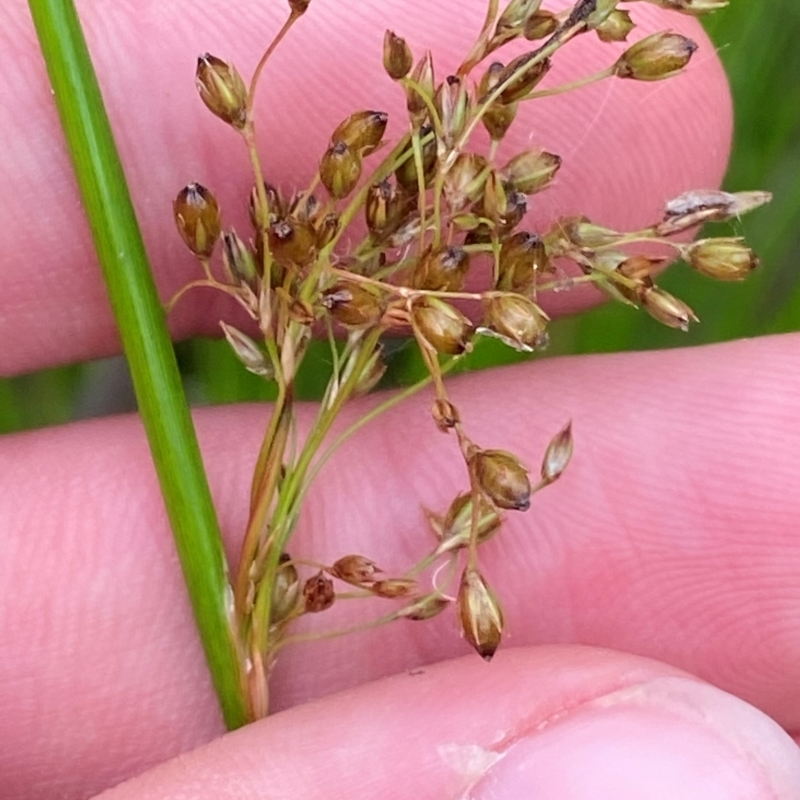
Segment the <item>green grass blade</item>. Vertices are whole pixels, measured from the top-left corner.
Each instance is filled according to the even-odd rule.
[[[133,379],[138,405],[145,427],[204,649],[228,728],[237,727],[245,723],[245,705],[237,650],[228,619],[228,579],[220,532],[161,305],[154,284],[125,179],[73,0],[28,0],[90,226]]]

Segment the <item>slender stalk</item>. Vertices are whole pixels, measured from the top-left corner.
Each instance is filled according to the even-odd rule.
[[[113,137],[73,0],[28,0],[85,209],[132,376],[139,409],[147,435],[198,628],[227,727],[233,729],[246,723],[246,707],[237,633],[230,606],[230,589],[221,537],[196,438],[167,329],[164,310],[158,297]]]

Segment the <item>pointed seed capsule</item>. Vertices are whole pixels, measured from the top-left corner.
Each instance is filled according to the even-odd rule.
[[[338,126],[333,133],[331,139],[332,143],[344,142],[362,157],[368,156],[376,150],[380,145],[387,126],[388,116],[385,112],[373,111],[361,111],[351,115]]]
[[[537,86],[550,70],[551,62],[549,58],[543,58],[536,51],[520,56],[511,61],[498,76],[498,84],[504,84],[511,78],[510,82],[498,98],[502,104],[508,105],[524,98]]]
[[[449,605],[450,601],[446,598],[440,595],[427,595],[418,599],[396,613],[398,617],[416,621],[422,621],[430,619],[443,612]]]
[[[541,191],[550,184],[561,166],[562,160],[560,156],[538,149],[534,149],[520,153],[509,161],[500,172],[502,179],[512,188],[527,195]]]
[[[542,479],[545,483],[550,484],[560,477],[570,462],[573,451],[573,442],[571,426],[571,421],[550,441],[542,462],[541,473]]]
[[[196,87],[203,102],[212,113],[238,130],[243,129],[247,121],[247,89],[241,76],[233,66],[207,53],[198,58],[196,73]]]
[[[329,290],[325,292],[322,298],[322,304],[336,321],[352,329],[368,328],[377,324],[380,320],[385,309],[385,305],[377,294],[362,284],[355,281],[342,280],[338,282]]]
[[[310,613],[317,613],[325,610],[331,607],[335,600],[335,593],[332,580],[326,576],[321,570],[317,575],[307,579],[303,587],[303,599],[305,612]]]
[[[629,34],[635,27],[629,12],[620,10],[615,10],[610,13],[608,17],[595,28],[597,34],[599,39],[604,42],[617,42],[626,41]]]
[[[256,266],[254,256],[250,249],[234,230],[222,234],[222,254],[224,267],[230,281],[235,284],[243,284],[254,288],[257,276]]]
[[[270,624],[274,625],[283,621],[292,615],[298,607],[300,596],[300,584],[298,572],[288,553],[282,553],[280,559],[272,589],[272,597],[270,607]]]
[[[532,291],[535,286],[538,275],[547,270],[548,266],[548,258],[545,246],[540,237],[532,233],[519,231],[506,238],[501,247],[499,258],[499,266],[497,286],[497,290],[513,292],[524,295]]]
[[[690,307],[682,301],[658,287],[645,287],[639,293],[639,299],[645,309],[653,318],[669,327],[680,329],[687,332],[691,321],[698,322],[698,319]]]
[[[418,582],[412,579],[400,578],[391,578],[373,582],[369,589],[376,596],[389,599],[409,597],[419,589]]]
[[[470,259],[468,253],[461,247],[452,245],[433,250],[428,249],[418,258],[411,275],[410,284],[411,288],[435,291],[458,292],[463,287],[464,281],[469,269]]]
[[[247,370],[257,375],[268,378],[272,378],[274,374],[271,365],[258,345],[248,336],[234,327],[220,320],[220,325],[227,340],[236,355]]]
[[[721,238],[701,240],[689,246],[686,251],[685,256],[688,263],[696,271],[711,278],[724,281],[735,281],[742,280],[752,271],[759,266],[759,260],[751,248],[747,246],[741,238],[727,238]]]
[[[424,343],[437,352],[446,354],[457,355],[466,351],[470,345],[469,340],[472,334],[474,327],[469,319],[452,306],[434,297],[418,299],[412,306],[411,315],[414,326]]]
[[[347,555],[337,560],[332,566],[329,571],[330,574],[345,582],[356,585],[373,582],[376,578],[376,574],[382,572],[373,561],[360,555]]]
[[[515,455],[504,450],[477,450],[469,460],[469,465],[480,488],[498,508],[523,511],[528,509],[530,505],[531,486],[527,471]]]
[[[669,32],[659,32],[646,37],[633,45],[622,54],[614,66],[614,74],[622,78],[646,81],[656,81],[671,77],[682,71],[698,48],[695,42],[681,35]]]
[[[332,198],[337,199],[343,199],[355,188],[361,175],[362,165],[361,159],[357,152],[346,143],[339,141],[330,146],[321,159],[319,170],[320,179]]]
[[[558,27],[558,17],[552,12],[544,10],[539,10],[530,15],[526,22],[523,33],[527,40],[533,41],[545,38],[554,33]]]
[[[213,194],[205,187],[196,182],[188,185],[181,190],[173,202],[173,216],[179,233],[189,249],[199,258],[208,258],[212,253],[221,231],[221,218],[219,206]]]
[[[385,31],[383,46],[383,63],[385,71],[394,80],[400,80],[408,75],[413,65],[413,55],[406,41],[389,30]]]
[[[462,634],[467,641],[485,661],[490,661],[500,644],[504,622],[502,611],[498,598],[477,569],[467,565],[462,575],[457,600],[459,619]]]
[[[487,293],[484,297],[484,325],[489,332],[496,335],[515,349],[523,351],[531,351],[542,344],[546,337],[546,326],[549,318],[539,306],[527,297],[519,294],[495,293]]]

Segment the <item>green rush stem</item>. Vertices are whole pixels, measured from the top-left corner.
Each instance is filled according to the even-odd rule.
[[[239,635],[230,605],[230,586],[220,530],[203,467],[202,460],[166,323],[165,313],[157,293],[112,132],[73,0],[28,0],[81,196],[133,381],[138,404],[208,666],[228,729],[240,728],[247,720],[247,704]]]
[[[313,427],[291,472],[286,478],[279,494],[276,507],[270,523],[270,535],[272,539],[266,561],[264,575],[256,600],[253,616],[260,621],[254,645],[258,652],[265,653],[268,646],[269,619],[271,608],[271,590],[279,558],[292,531],[296,518],[297,500],[303,493],[303,484],[312,460],[341,409],[355,387],[383,331],[379,327],[369,332],[363,342],[361,352],[352,372],[340,389],[331,405]]]
[[[422,153],[420,142],[419,130],[415,129],[412,136],[412,144],[415,167],[417,172],[418,204],[420,223],[419,252],[422,253],[425,248],[425,235],[427,222],[426,218],[427,208],[425,182]]]

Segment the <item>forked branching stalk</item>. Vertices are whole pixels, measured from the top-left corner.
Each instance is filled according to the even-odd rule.
[[[206,54],[198,60],[197,86],[207,107],[242,135],[253,167],[254,185],[249,200],[253,239],[246,242],[222,226],[218,204],[206,188],[194,183],[180,192],[173,205],[178,230],[204,269],[204,278],[189,283],[230,293],[256,323],[257,339],[223,322],[225,336],[246,368],[277,385],[277,395],[254,470],[249,517],[233,588],[253,719],[268,713],[268,679],[279,650],[295,642],[354,632],[400,620],[425,620],[455,604],[463,637],[488,661],[499,646],[504,624],[500,601],[481,571],[481,547],[500,530],[505,512],[527,510],[534,494],[560,478],[572,455],[572,432],[569,424],[550,440],[536,481],[514,453],[478,445],[467,433],[443,377],[483,334],[524,352],[547,346],[549,318],[538,303],[542,294],[590,282],[616,300],[642,308],[662,324],[684,329],[697,318],[687,304],[659,288],[654,280],[664,261],[636,252],[636,246],[667,245],[696,271],[721,280],[741,280],[758,264],[757,258],[740,238],[704,239],[687,245],[671,238],[705,222],[730,220],[768,201],[768,194],[689,191],[665,205],[663,217],[641,231],[618,232],[582,217],[560,219],[544,232],[524,229],[528,200],[552,184],[562,163],[558,155],[531,147],[501,164],[496,155],[521,103],[573,90],[603,79],[656,81],[682,72],[697,47],[690,39],[669,32],[648,36],[618,53],[605,69],[560,86],[544,87],[553,57],[572,40],[592,33],[605,42],[624,42],[636,25],[622,0],[581,0],[562,13],[547,12],[540,0],[489,1],[483,27],[456,74],[437,80],[430,51],[415,62],[407,42],[389,30],[384,37],[383,69],[405,94],[409,128],[390,149],[383,147],[388,119],[383,111],[359,110],[336,126],[310,186],[290,193],[269,183],[257,146],[253,111],[256,86],[272,52],[309,5],[308,0],[292,0],[289,17],[261,59],[249,88],[232,66]],[[432,419],[441,432],[452,433],[465,468],[465,488],[442,514],[425,512],[435,538],[420,559],[401,574],[388,577],[366,556],[349,553],[328,566],[309,553],[295,553],[291,540],[311,483],[342,441],[400,401],[430,384],[433,389]],[[399,333],[414,337],[429,377],[374,406],[330,443],[328,437],[347,402],[375,388],[385,370],[381,338]],[[333,369],[315,420],[297,447],[295,381],[312,334],[327,331]],[[296,620],[329,609],[337,600],[372,599],[393,603],[392,610],[351,628],[293,634]],[[719,0],[640,0],[695,16],[722,4]],[[542,43],[505,64],[496,60],[480,66],[509,42],[525,39]],[[466,278],[479,260],[491,264],[491,286],[465,291]],[[345,234],[362,214],[368,232],[348,248]],[[470,144],[479,125],[489,133],[490,146],[483,150]],[[216,278],[210,260],[222,239],[222,278]]]

